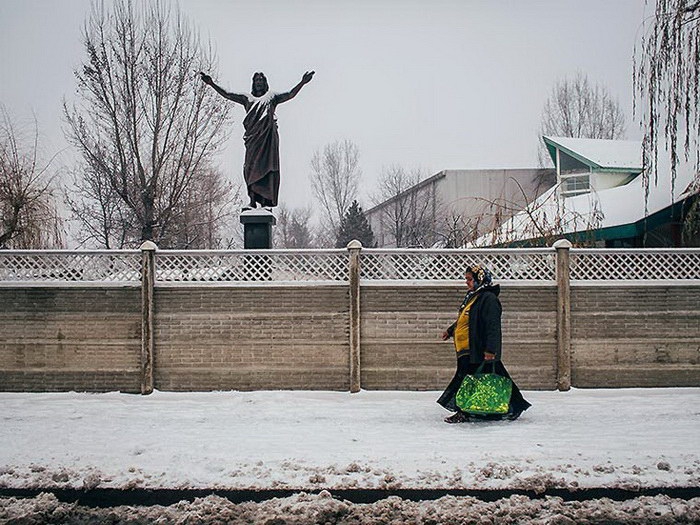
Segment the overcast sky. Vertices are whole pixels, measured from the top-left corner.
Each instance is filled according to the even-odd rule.
[[[420,167],[430,174],[446,169],[536,166],[540,111],[556,80],[582,71],[593,81],[605,84],[627,114],[627,139],[640,139],[639,125],[632,115],[632,57],[645,12],[644,0],[515,0],[511,1],[425,0],[280,1],[181,0],[179,5],[205,39],[209,38],[219,57],[218,83],[232,91],[249,91],[253,72],[265,71],[273,91],[286,91],[298,82],[305,70],[315,69],[316,75],[297,97],[277,110],[281,141],[282,183],[280,201],[294,207],[312,204],[308,165],[315,150],[336,139],[350,139],[360,147],[362,173],[362,203],[367,209],[381,168],[397,163],[409,168]],[[17,119],[36,114],[47,150],[56,151],[67,147],[62,134],[61,99],[75,97],[74,70],[83,58],[81,30],[91,0],[0,0],[0,100]],[[233,130],[220,159],[221,166],[235,181],[242,180],[243,142],[242,107],[234,109]]]

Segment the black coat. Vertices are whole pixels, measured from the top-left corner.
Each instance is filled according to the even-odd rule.
[[[500,285],[495,285],[478,293],[476,301],[472,305],[469,312],[469,355],[471,363],[480,363],[484,361],[484,352],[493,353],[500,361],[502,350],[502,343],[501,320],[502,308],[498,296],[500,292]],[[456,322],[447,329],[448,334],[453,338]]]

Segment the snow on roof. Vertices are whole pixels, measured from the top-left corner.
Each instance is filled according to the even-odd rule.
[[[543,139],[548,146],[554,146],[575,157],[596,167],[614,169],[628,169],[632,171],[642,171],[642,146],[640,141],[633,141],[596,139],[544,136]]]
[[[565,234],[632,224],[669,206],[687,197],[693,190],[690,185],[694,178],[692,169],[683,169],[678,172],[674,188],[686,188],[680,194],[670,191],[671,185],[668,174],[663,178],[661,172],[658,185],[651,184],[645,214],[645,193],[642,177],[636,177],[628,183],[621,186],[563,198],[559,209],[556,185],[545,192],[527,207],[513,216],[496,230],[480,237],[466,247],[480,247],[538,238],[552,233]]]

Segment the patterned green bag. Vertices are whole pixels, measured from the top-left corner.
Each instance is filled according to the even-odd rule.
[[[474,375],[466,375],[456,395],[456,404],[463,412],[482,415],[495,414],[504,414],[508,411],[512,388],[512,381],[508,378],[495,374],[495,362],[491,360],[492,368],[490,373],[482,373],[486,361],[484,361],[476,371]]]

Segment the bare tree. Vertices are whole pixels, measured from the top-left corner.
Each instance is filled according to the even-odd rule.
[[[545,104],[541,116],[540,135],[538,139],[539,148],[538,153],[541,166],[552,164],[541,139],[542,135],[580,138],[615,139],[624,138],[626,126],[624,114],[619,104],[604,86],[597,84],[593,85],[585,74],[578,72],[572,79],[566,78],[557,82]]]
[[[214,69],[213,57],[203,47],[196,33],[176,8],[172,10],[167,3],[156,0],[140,2],[116,0],[111,11],[95,0],[84,30],[85,61],[76,74],[80,105],[63,104],[69,139],[82,157],[81,172],[85,175],[78,179],[76,191],[81,200],[71,207],[91,211],[81,220],[87,234],[105,246],[133,245],[145,239],[168,243],[183,231],[182,218],[188,205],[207,206],[196,200],[188,203],[197,187],[204,187],[211,176],[210,163],[212,156],[225,137],[223,131],[228,119],[228,110],[215,99],[216,95],[198,80],[195,72]],[[88,221],[102,221],[94,225]]]
[[[633,82],[641,104],[640,110],[635,99],[635,113],[641,113],[641,122],[645,129],[643,143],[644,184],[648,195],[651,174],[658,183],[659,144],[668,151],[672,185],[675,185],[678,166],[682,158],[691,163],[695,173],[693,188],[700,188],[700,0],[656,0],[654,13],[648,24],[645,20],[640,49],[635,46]],[[697,234],[700,221],[700,199],[696,199],[686,215],[684,226],[684,238],[688,240]]]
[[[517,182],[526,206],[521,203],[501,198],[491,201],[485,201],[495,213],[493,218],[495,226],[488,234],[469,240],[468,245],[481,246],[523,244],[529,246],[550,246],[554,241],[569,233],[577,247],[595,245],[594,231],[602,226],[603,215],[595,192],[589,194],[590,206],[586,213],[563,208],[554,187],[549,193],[534,201],[530,202],[522,187]]]
[[[323,214],[322,220],[330,231],[327,237],[334,243],[343,217],[353,200],[357,199],[357,195],[361,173],[359,166],[359,148],[351,141],[346,139],[327,144],[321,149],[315,152],[311,161],[311,182],[314,193],[321,206]]]
[[[160,243],[164,248],[173,247],[199,249],[225,248],[231,244],[226,238],[226,232],[232,228],[237,215],[233,212],[236,208],[240,209],[243,200],[241,184],[235,185],[218,170],[204,167],[187,188],[180,205],[173,209],[172,227],[166,236],[161,237]]]
[[[478,238],[483,215],[466,216],[454,209],[450,208],[444,210],[444,212],[438,215],[436,232],[438,239],[438,243],[445,248],[459,248]]]
[[[55,248],[63,246],[62,222],[58,214],[52,188],[53,176],[48,172],[52,159],[46,162],[41,161],[40,155],[38,126],[35,119],[32,133],[20,131],[4,107],[0,105],[0,248]]]
[[[121,198],[111,186],[108,179],[90,170],[89,166],[81,166],[73,175],[73,183],[70,189],[65,195],[65,200],[73,218],[77,219],[80,224],[80,231],[75,234],[80,245],[93,244],[109,249],[122,248],[128,245],[131,240],[138,238],[138,229],[135,216],[130,208],[126,207]]]
[[[280,248],[309,248],[313,246],[314,242],[312,230],[310,226],[311,210],[309,207],[303,208],[289,209],[282,204],[278,209],[277,225],[274,231],[274,246]]]
[[[172,225],[159,240],[159,245],[164,248],[218,249],[230,247],[237,242],[229,236],[235,226],[234,210],[242,205],[242,186],[233,184],[219,171],[211,167],[202,169],[193,179],[184,194],[179,205],[173,209]],[[81,219],[82,230],[77,234],[80,244],[96,244],[110,249],[124,247],[139,237],[139,226],[136,218],[103,177],[82,173],[74,178],[74,189],[78,194],[66,193],[66,201],[73,216]]]
[[[407,172],[401,165],[393,165],[384,169],[378,181],[378,191],[373,200],[375,205],[383,204],[380,213],[380,221],[384,229],[393,239],[396,247],[423,247],[432,245],[436,239],[436,198],[432,191],[432,186],[418,187],[423,174],[418,168]]]

